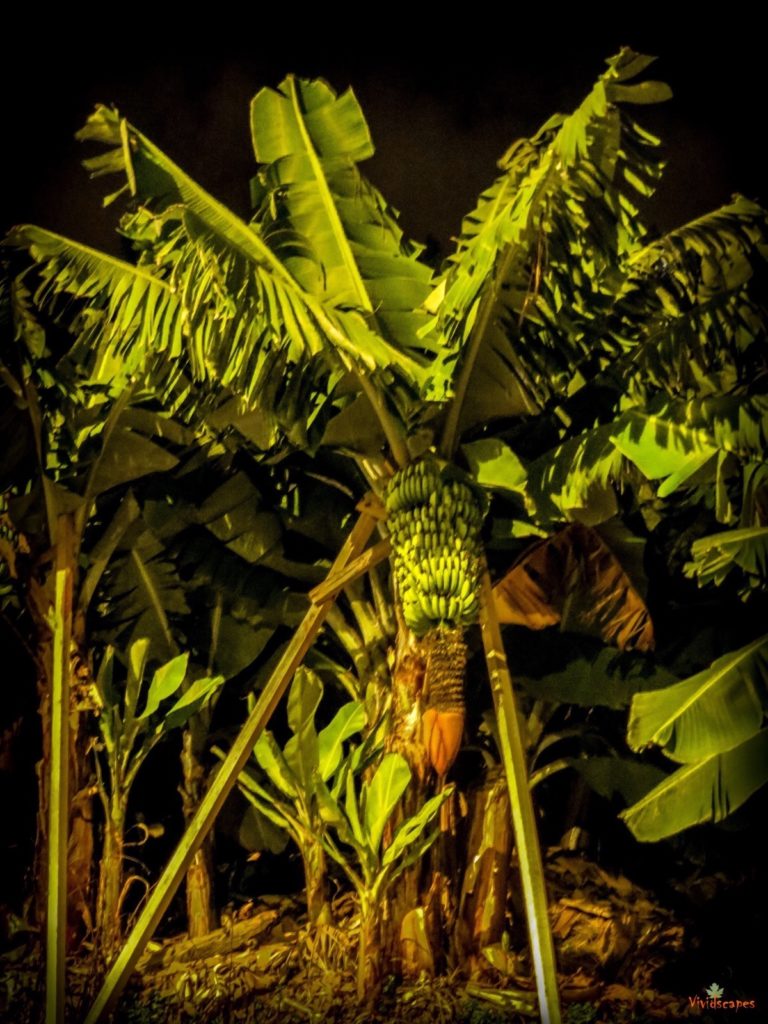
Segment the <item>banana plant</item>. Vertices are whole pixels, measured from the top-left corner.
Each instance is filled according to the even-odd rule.
[[[95,679],[100,706],[97,720],[100,739],[94,750],[99,796],[104,810],[104,838],[99,878],[96,924],[100,947],[108,958],[114,953],[121,938],[121,908],[126,887],[123,876],[126,821],[130,794],[136,778],[154,747],[173,730],[181,727],[213,697],[224,682],[224,676],[203,676],[189,681],[188,654],[181,654],[159,666],[150,675],[148,671],[149,638],[135,640],[124,658],[117,659],[120,681],[115,678],[115,649],[107,648]]]
[[[86,360],[37,316],[23,277],[3,281],[0,362],[0,418],[13,443],[3,450],[0,469],[5,545],[2,551],[6,589],[1,612],[14,617],[14,629],[27,640],[36,669],[45,764],[50,755],[51,637],[47,619],[54,600],[53,549],[71,576],[69,673],[74,682],[71,692],[72,728],[69,733],[72,803],[85,808],[72,842],[68,883],[68,921],[73,936],[82,937],[84,924],[93,916],[88,904],[92,836],[88,827],[90,795],[85,716],[96,704],[91,665],[91,620],[95,596],[126,533],[134,529],[141,512],[131,487],[178,464],[178,447],[188,443],[193,435],[167,414],[152,408],[151,393],[137,380],[98,384],[87,374]],[[44,861],[47,838],[44,825],[50,784],[44,771],[41,775],[39,827],[36,846],[39,914],[44,903]],[[141,561],[141,548],[136,547],[136,561]]]
[[[669,99],[669,87],[644,75],[653,59],[625,48],[611,60],[577,110],[551,118],[529,138],[516,141],[499,161],[499,173],[462,224],[456,251],[436,275],[419,260],[419,248],[403,238],[394,213],[357,167],[374,152],[367,126],[353,92],[338,95],[325,83],[288,77],[275,89],[262,89],[251,104],[251,132],[259,171],[253,187],[255,214],[244,219],[224,208],[117,111],[99,107],[80,136],[107,147],[88,163],[93,175],[117,173],[131,206],[121,226],[135,247],[136,262],[119,261],[37,227],[21,226],[9,238],[36,261],[40,282],[35,301],[46,306],[64,294],[83,302],[91,314],[71,325],[81,347],[93,351],[93,374],[107,378],[117,357],[129,370],[150,355],[165,385],[186,374],[204,389],[226,389],[260,419],[259,439],[266,458],[325,445],[352,456],[369,486],[390,496],[393,516],[404,513],[393,544],[398,622],[394,676],[393,742],[424,778],[430,764],[443,774],[459,746],[462,728],[463,629],[474,615],[484,543],[479,531],[483,502],[472,509],[473,484],[492,469],[496,488],[512,495],[519,532],[540,537],[573,520],[594,526],[628,509],[653,521],[670,495],[693,497],[702,478],[714,479],[717,510],[727,508],[748,449],[759,448],[760,386],[751,389],[765,315],[756,286],[765,255],[765,211],[743,199],[660,238],[651,238],[639,210],[662,176],[658,141],[633,118],[632,108]],[[403,731],[423,715],[425,667],[430,660],[444,668],[441,705],[431,706],[430,727],[417,743]],[[542,1010],[558,1021],[552,949],[536,950]],[[453,544],[472,519],[470,587],[464,596]],[[483,452],[474,468],[465,446],[478,441],[505,444],[500,461]],[[417,631],[452,635],[435,658]],[[416,466],[425,464],[434,503],[425,498]],[[437,552],[418,551],[418,535],[437,536]],[[456,463],[469,465],[473,479],[463,477]],[[535,850],[534,834],[517,837]],[[546,936],[545,914],[534,932]]]
[[[404,871],[419,861],[438,836],[440,809],[452,794],[453,786],[449,785],[422,804],[417,812],[394,827],[391,838],[385,841],[385,835],[392,822],[393,813],[412,780],[411,770],[403,755],[392,752],[384,754],[373,773],[358,784],[360,759],[353,755],[343,763],[333,786],[329,788],[319,774],[315,775],[320,816],[325,826],[320,833],[323,849],[339,865],[357,893],[360,911],[360,937],[358,955],[357,992],[360,1003],[373,1001],[378,991],[382,966],[382,944],[379,932],[387,894]]]
[[[253,750],[260,774],[249,766],[239,774],[239,788],[251,805],[271,823],[286,831],[298,846],[304,863],[309,919],[315,925],[328,919],[326,884],[326,855],[338,864],[355,889],[360,904],[360,938],[358,968],[358,996],[362,1002],[376,994],[381,966],[381,945],[377,924],[382,916],[387,893],[404,870],[418,861],[437,837],[439,810],[452,793],[451,785],[423,805],[417,813],[393,829],[390,820],[412,777],[406,760],[397,753],[382,754],[385,732],[382,719],[370,723],[364,701],[354,700],[341,705],[328,725],[317,732],[314,719],[323,696],[323,683],[315,673],[303,666],[295,675],[288,697],[288,723],[292,733],[282,750],[270,730],[262,733]],[[359,734],[363,734],[359,744],[344,745]],[[214,748],[219,757],[225,757],[221,748]],[[385,841],[387,828],[392,835]]]
[[[263,731],[253,750],[260,773],[249,766],[239,774],[239,789],[256,811],[270,822],[284,830],[296,844],[302,857],[305,878],[307,907],[310,923],[315,924],[329,917],[325,853],[320,837],[323,827],[317,788],[338,772],[343,757],[345,743],[367,727],[367,712],[363,701],[353,700],[341,705],[327,726],[317,731],[315,717],[323,695],[324,687],[319,677],[307,667],[301,667],[296,673],[288,695],[288,724],[292,734],[282,750],[271,731]],[[215,747],[214,752],[223,759],[224,751]]]

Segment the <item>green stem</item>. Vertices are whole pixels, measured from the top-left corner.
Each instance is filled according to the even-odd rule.
[[[500,286],[505,277],[512,259],[514,247],[508,244],[500,261],[499,268],[483,296],[476,324],[472,334],[468,350],[463,361],[453,400],[449,407],[440,443],[440,452],[446,459],[452,459],[455,449],[461,412],[475,364],[490,325]]]

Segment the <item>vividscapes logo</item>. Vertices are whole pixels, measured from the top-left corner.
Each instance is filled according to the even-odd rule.
[[[756,999],[726,999],[724,989],[714,982],[705,990],[706,999],[698,995],[688,996],[690,1008],[714,1010],[756,1010]]]

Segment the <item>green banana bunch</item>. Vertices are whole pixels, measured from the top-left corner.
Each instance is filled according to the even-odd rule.
[[[484,494],[456,467],[429,457],[403,468],[390,481],[385,497],[393,548],[393,565],[402,611],[407,625],[419,637],[438,627],[451,628],[467,626],[476,620],[479,606],[479,586],[482,548],[480,534],[486,510]]]

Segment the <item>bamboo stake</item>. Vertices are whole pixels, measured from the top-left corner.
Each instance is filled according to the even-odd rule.
[[[69,674],[72,615],[72,565],[68,555],[71,551],[71,520],[66,516],[60,516],[57,525],[57,548],[54,583],[55,587],[52,627],[51,714],[50,774],[49,790],[46,929],[46,1024],[64,1024],[65,1008],[67,889],[67,856],[69,821]]]
[[[561,1020],[555,954],[548,912],[548,902],[536,821],[529,787],[527,765],[514,692],[502,640],[489,574],[486,569],[482,577],[480,614],[481,630],[499,731],[502,759],[509,789],[512,816],[519,859],[531,952],[534,968],[542,1024],[560,1024]]]
[[[329,600],[321,604],[311,606],[289,644],[230,750],[213,779],[186,831],[149,897],[136,923],[124,943],[85,1019],[85,1024],[95,1024],[113,1009],[135,965],[166,910],[192,859],[212,827],[225,800],[250,756],[256,742],[321,627],[333,602]],[[329,575],[337,573],[362,551],[376,525],[376,519],[369,514],[364,501],[359,507],[361,514],[331,568]]]

